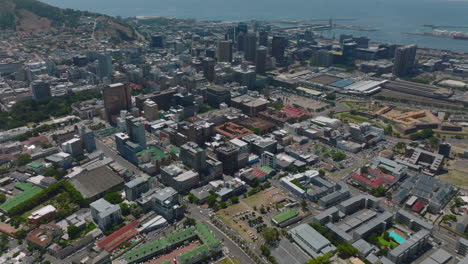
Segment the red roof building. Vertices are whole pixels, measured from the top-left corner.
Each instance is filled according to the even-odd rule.
[[[312,116],[308,112],[302,109],[288,105],[282,108],[282,110],[283,112],[292,117],[296,119],[297,119],[301,118],[305,116],[307,117]]]
[[[125,242],[131,239],[136,236],[138,232],[136,228],[139,224],[139,222],[138,221],[134,221],[124,226],[110,235],[97,242],[97,246],[109,252],[110,252],[117,248]]]
[[[370,168],[368,168],[367,171],[368,174],[374,177],[381,178],[387,182],[387,183],[391,183],[391,184],[395,183],[398,179],[395,177],[391,175],[384,173],[381,171],[376,169]]]
[[[421,211],[426,205],[423,203],[419,201],[416,202],[416,204],[415,202],[411,208],[414,212],[418,213],[421,212]]]
[[[372,189],[376,189],[385,184],[385,181],[381,178],[371,177],[373,178],[368,178],[359,174],[355,173],[352,174],[352,179],[358,183],[359,184],[367,188]]]

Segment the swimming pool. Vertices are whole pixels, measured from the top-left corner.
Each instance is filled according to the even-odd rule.
[[[397,233],[395,231],[391,230],[390,232],[389,230],[389,236],[395,240],[396,242],[400,244],[406,241],[406,239],[405,238],[401,236]]]

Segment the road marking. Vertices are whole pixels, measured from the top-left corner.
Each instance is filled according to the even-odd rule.
[[[302,263],[300,262],[292,255],[280,244],[279,245],[283,250],[284,251],[296,261],[296,263],[300,263],[298,264]]]

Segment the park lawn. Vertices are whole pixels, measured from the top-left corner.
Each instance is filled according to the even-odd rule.
[[[460,186],[468,187],[468,180],[467,173],[460,170],[454,169],[452,169],[448,171],[448,173],[438,176],[439,179],[455,185]]]
[[[398,244],[392,241],[388,241],[383,238],[383,236],[379,236],[378,239],[379,244],[381,244],[383,246],[390,246],[392,249],[397,247],[398,245]]]
[[[367,118],[362,116],[353,115],[348,112],[343,112],[335,114],[340,118],[345,119],[352,122],[362,123],[363,122],[367,122],[371,121]]]
[[[241,264],[240,260],[236,259],[238,258],[231,257],[227,257],[215,263],[218,264]]]
[[[244,221],[240,220],[233,219],[232,216],[233,216],[240,212],[252,210],[254,210],[244,203],[240,202],[240,203],[228,206],[227,208],[218,211],[216,214],[223,222],[233,229],[239,234],[248,242],[253,242],[253,240],[252,240],[247,232],[248,232],[250,228]],[[251,230],[254,231],[255,233],[255,230]]]
[[[275,187],[271,187],[267,189],[241,200],[244,202],[249,206],[252,207],[250,208],[256,207],[258,211],[262,205],[266,207],[269,206],[274,207],[275,204],[279,201],[283,200],[287,198],[283,191],[282,190]]]
[[[347,101],[343,101],[339,103],[341,104],[347,108],[352,109],[360,109],[365,108],[367,107],[369,103],[367,102],[361,102]]]

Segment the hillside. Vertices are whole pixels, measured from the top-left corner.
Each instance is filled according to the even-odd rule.
[[[80,11],[69,9],[61,9],[41,2],[36,0],[0,0],[0,29],[7,29],[32,32],[39,31],[48,31],[57,30],[63,28],[77,28],[81,17],[92,17],[96,18],[96,29],[95,36],[113,38],[118,40],[129,41],[137,39],[137,34],[133,28],[114,18],[99,14],[84,11]]]

